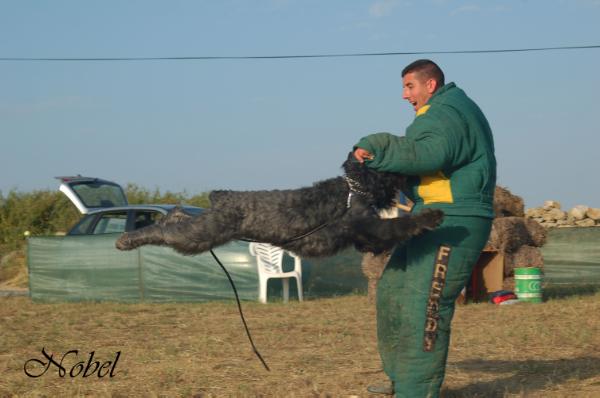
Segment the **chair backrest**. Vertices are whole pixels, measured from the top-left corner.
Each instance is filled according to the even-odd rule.
[[[261,243],[251,242],[249,249],[251,254],[257,257],[257,263],[260,271],[274,274],[283,273],[282,262],[283,260],[284,250],[280,248],[267,243]]]

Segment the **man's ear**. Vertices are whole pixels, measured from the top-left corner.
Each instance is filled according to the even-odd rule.
[[[432,94],[437,90],[438,86],[437,81],[434,79],[428,79],[425,84],[428,92],[430,94]]]

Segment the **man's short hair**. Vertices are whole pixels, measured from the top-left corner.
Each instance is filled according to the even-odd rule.
[[[427,59],[421,59],[411,63],[403,69],[402,73],[402,77],[409,73],[415,73],[419,74],[421,78],[428,79],[434,79],[438,83],[438,87],[441,87],[445,84],[444,79],[444,73],[438,65],[432,61]]]

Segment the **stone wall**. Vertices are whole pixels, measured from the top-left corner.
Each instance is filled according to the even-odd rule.
[[[589,227],[600,226],[600,208],[594,208],[583,205],[578,205],[567,211],[563,211],[559,202],[551,200],[545,201],[542,207],[531,208],[526,210],[525,216],[536,221],[546,228],[565,227]]]

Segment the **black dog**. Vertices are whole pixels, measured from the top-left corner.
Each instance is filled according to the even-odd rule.
[[[190,216],[177,207],[156,224],[123,234],[116,242],[116,247],[121,250],[130,250],[146,244],[170,246],[182,254],[190,255],[204,252],[233,240],[250,240],[270,243],[305,257],[319,257],[331,255],[353,244],[358,251],[378,253],[391,249],[394,245],[439,225],[444,215],[440,210],[425,210],[419,214],[390,219],[380,219],[376,210],[392,207],[395,198],[405,182],[405,177],[397,174],[377,172],[356,161],[351,153],[343,165],[345,176],[329,179],[316,183],[311,187],[289,190],[255,191],[214,191],[210,193],[211,208],[196,216]]]

